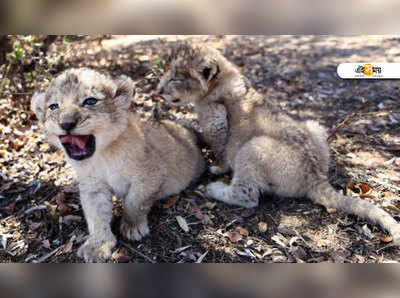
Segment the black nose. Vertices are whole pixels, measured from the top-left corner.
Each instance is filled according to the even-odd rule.
[[[60,124],[61,128],[67,131],[69,131],[76,127],[77,123],[78,122],[64,122]]]

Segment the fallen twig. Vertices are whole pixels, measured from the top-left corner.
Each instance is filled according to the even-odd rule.
[[[150,258],[139,251],[135,249],[130,245],[128,243],[121,241],[119,242],[128,249],[142,257],[148,261],[153,264],[157,263],[156,262]]]
[[[59,251],[60,250],[64,248],[64,245],[61,246],[55,249],[48,254],[42,257],[37,260],[33,261],[33,263],[42,263],[44,262]]]
[[[207,250],[206,252],[199,257],[195,263],[202,263],[203,260],[208,253],[210,251]]]
[[[35,206],[30,208],[23,213],[28,214],[38,210],[42,210],[47,209],[47,206],[45,205],[38,205],[40,206]]]
[[[348,122],[351,118],[355,116],[356,113],[354,113],[350,115],[347,115],[345,119],[340,123],[339,124],[332,132],[328,137],[327,139],[328,143],[332,137],[336,134],[338,130]]]
[[[328,143],[332,137],[336,134],[338,130],[353,118],[360,115],[360,113],[365,107],[368,102],[367,100],[363,99],[363,104],[359,110],[358,111],[346,116],[344,120],[337,125],[337,126],[328,137],[327,139]]]

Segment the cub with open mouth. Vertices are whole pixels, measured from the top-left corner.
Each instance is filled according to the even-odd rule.
[[[87,68],[67,70],[54,79],[47,89],[34,95],[32,99],[31,106],[37,117],[49,142],[65,151],[68,162],[74,166],[78,177],[81,201],[89,231],[89,237],[77,253],[87,261],[104,261],[109,258],[116,243],[116,239],[111,230],[112,208],[112,196],[116,195],[123,200],[124,212],[120,229],[123,236],[129,240],[139,240],[149,233],[147,215],[154,201],[182,191],[194,180],[200,176],[206,167],[193,132],[171,121],[151,122],[143,122],[133,113],[128,110],[133,96],[134,88],[133,81],[124,75],[114,80],[109,76]]]

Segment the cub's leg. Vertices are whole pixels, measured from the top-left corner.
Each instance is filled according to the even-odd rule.
[[[90,191],[84,186],[80,186],[80,191],[81,201],[89,232],[89,237],[85,243],[78,249],[78,256],[85,259],[86,262],[100,262],[105,261],[111,257],[112,249],[116,244],[116,239],[111,230],[110,224],[111,224],[113,204],[112,203],[112,194],[106,190],[106,187]]]
[[[302,188],[305,184],[305,175],[299,170],[300,166],[301,156],[290,146],[268,137],[264,136],[254,138],[243,145],[236,155],[233,164],[233,178],[229,186],[220,182],[208,184],[206,191],[207,195],[221,201],[235,205],[250,208],[254,207],[258,205],[259,197],[261,193],[272,193],[284,197],[302,196],[306,194],[306,190]]]
[[[253,145],[247,143],[240,149],[235,158],[233,172],[234,170],[234,175],[230,185],[220,182],[211,183],[207,186],[206,191],[207,196],[224,202],[230,204],[248,208],[252,208],[257,206],[259,201],[260,191],[268,191],[268,188],[263,186],[263,184],[268,185],[262,182],[256,171],[256,166],[251,157],[249,159],[249,148]]]
[[[120,229],[121,234],[127,239],[132,241],[134,240],[139,241],[150,232],[148,224],[147,216],[153,204],[154,197],[156,192],[153,188],[151,189],[145,189],[137,185],[133,185],[129,193],[126,197],[124,201],[124,213],[121,224]]]
[[[225,148],[227,143],[229,131],[229,127],[226,110],[224,106],[220,104],[209,104],[205,105],[198,106],[196,110],[198,111],[199,117],[199,123],[202,129],[202,133],[203,141],[208,145],[209,145],[215,156],[215,164],[210,167],[210,172],[214,174],[221,174],[226,172],[230,169],[225,159]]]
[[[207,186],[206,191],[206,196],[233,205],[235,205],[247,208],[252,208],[258,206],[260,192],[258,187],[252,184],[249,180],[242,176],[240,177],[234,177],[230,185],[221,182],[217,182],[211,183]]]

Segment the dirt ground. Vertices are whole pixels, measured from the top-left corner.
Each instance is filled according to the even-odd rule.
[[[179,38],[197,39],[220,49],[226,57],[240,67],[256,89],[295,117],[317,120],[333,133],[330,139],[331,155],[330,181],[337,190],[372,201],[383,208],[400,221],[400,98],[399,82],[395,80],[341,80],[336,73],[336,66],[342,62],[397,62],[400,58],[400,37],[392,36],[379,37],[363,36],[342,37],[326,36],[133,36],[80,36],[76,37],[57,37],[46,49],[32,50],[34,46],[25,45],[26,58],[18,63],[5,63],[0,68],[0,262],[83,262],[75,253],[87,236],[87,230],[80,204],[74,171],[65,162],[63,153],[48,146],[40,132],[36,118],[29,109],[30,98],[35,90],[45,87],[50,79],[65,68],[86,66],[109,72],[114,75],[125,74],[138,81],[131,111],[141,114],[144,121],[158,113],[159,117],[196,118],[191,107],[168,109],[165,104],[150,95],[163,71],[161,66],[167,44]],[[178,195],[156,203],[149,216],[151,235],[140,242],[127,243],[120,238],[111,262],[169,262],[173,263],[194,262],[244,262],[318,262],[373,263],[396,262],[400,260],[400,248],[386,247],[392,239],[381,229],[354,216],[338,212],[329,214],[323,207],[313,204],[307,199],[279,199],[265,196],[259,207],[252,209],[239,208],[204,198],[203,191],[206,184],[217,179],[229,181],[229,176],[215,177],[207,172],[196,186]],[[121,213],[117,199],[113,229],[117,235]],[[190,228],[186,233],[177,219],[179,215]]]

